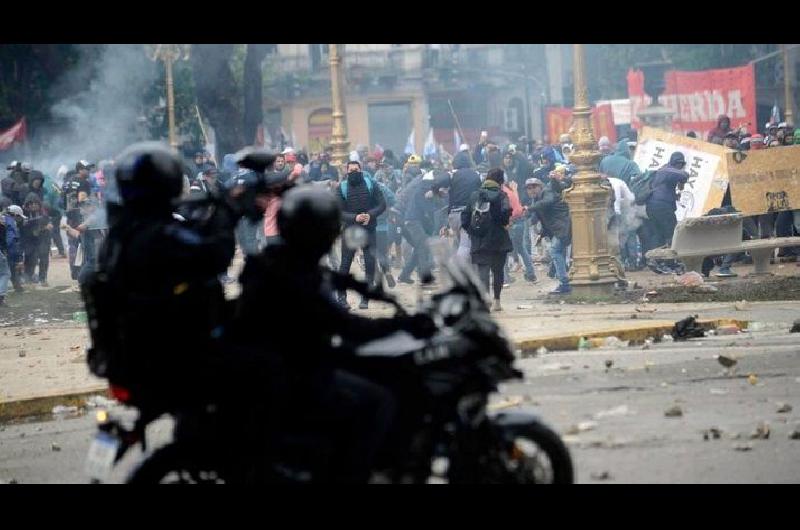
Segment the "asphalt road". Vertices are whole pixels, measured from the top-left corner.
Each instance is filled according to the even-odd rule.
[[[800,483],[800,440],[790,439],[790,432],[800,427],[800,334],[789,334],[787,325],[773,329],[730,336],[716,336],[678,343],[657,343],[644,350],[642,346],[623,346],[544,354],[517,362],[526,375],[525,381],[505,385],[493,404],[523,402],[510,409],[530,406],[565,437],[575,461],[578,483]],[[95,429],[93,413],[75,417],[0,426],[0,481],[26,483],[87,483],[83,472],[84,458]],[[150,425],[149,438],[154,447],[169,440],[171,424],[168,419]],[[116,470],[111,482],[120,482],[142,456],[133,450]],[[714,358],[719,354],[738,358],[737,371],[730,374]],[[769,425],[768,439],[749,438],[762,421]],[[719,428],[720,438],[704,440],[703,431]],[[675,405],[683,411],[681,416],[667,417],[664,412]],[[780,404],[789,404],[794,410],[778,413]]]

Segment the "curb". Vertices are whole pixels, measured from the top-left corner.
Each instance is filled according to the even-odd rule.
[[[0,402],[0,422],[7,422],[30,416],[50,415],[56,405],[85,407],[85,399],[99,394],[105,397],[110,397],[107,385],[102,385],[87,389],[65,393],[56,393],[40,396],[4,402]]]
[[[534,351],[541,347],[545,347],[548,351],[569,350],[577,349],[581,338],[587,338],[591,343],[592,349],[602,345],[601,339],[613,336],[623,341],[642,342],[649,338],[659,339],[662,335],[670,333],[676,323],[668,320],[660,320],[631,324],[626,323],[614,326],[610,326],[605,329],[579,333],[574,332],[561,334],[556,334],[527,339],[520,339],[516,341],[516,346],[523,354]],[[698,319],[697,323],[707,330],[725,326],[733,325],[745,330],[748,326],[748,321],[728,318],[720,318],[718,319]]]
[[[648,338],[659,338],[672,330],[675,322],[666,320],[632,323],[627,323],[609,326],[604,329],[581,333],[566,333],[527,339],[517,339],[514,344],[523,354],[534,351],[543,346],[549,351],[576,350],[581,338],[594,339],[592,347],[603,345],[601,339],[613,336],[624,341],[642,342]],[[96,395],[110,397],[107,385],[98,385],[89,389],[64,393],[57,393],[12,401],[0,402],[0,422],[9,422],[28,416],[50,415],[53,408],[58,405],[83,407],[87,398]],[[720,319],[699,319],[697,323],[706,329],[714,329],[722,326],[735,325],[742,329],[748,328],[748,321],[725,318]]]

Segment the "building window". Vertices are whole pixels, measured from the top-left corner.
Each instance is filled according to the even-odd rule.
[[[385,149],[390,149],[398,156],[403,153],[406,143],[413,126],[410,102],[405,102],[370,104],[368,110],[369,142],[372,146],[379,144]]]

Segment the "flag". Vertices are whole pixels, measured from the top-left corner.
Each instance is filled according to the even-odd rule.
[[[775,103],[772,109],[770,122],[774,124],[776,124],[780,123],[780,112],[777,103]]]
[[[0,133],[0,150],[4,150],[8,149],[16,142],[23,142],[26,138],[26,124],[24,116],[20,121],[10,128]]]
[[[412,129],[411,133],[408,138],[404,153],[412,156],[415,152],[415,131]]]
[[[423,153],[424,157],[435,157],[437,150],[435,142],[433,132],[433,128],[429,129],[429,133],[424,146]]]
[[[454,141],[454,152],[459,152],[459,149],[462,143],[462,140],[457,129],[455,128],[453,129]]]

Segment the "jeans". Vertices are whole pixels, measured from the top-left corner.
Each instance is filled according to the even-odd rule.
[[[488,293],[490,286],[490,271],[492,276],[492,288],[495,300],[499,300],[504,281],[504,268],[507,257],[507,252],[499,252],[491,257],[489,264],[477,264],[478,274]]]
[[[11,272],[6,254],[0,251],[0,297],[4,297],[6,295],[8,288],[8,284],[11,278]]]
[[[391,273],[391,266],[388,255],[389,245],[389,235],[388,230],[376,230],[376,244],[377,260],[383,274]]]
[[[24,256],[24,270],[26,281],[34,281],[34,272],[38,266],[38,280],[41,284],[46,281],[48,272],[50,252],[51,234],[47,233],[35,240],[25,249]]]
[[[68,251],[71,279],[76,280],[77,281],[81,266],[76,266],[75,263],[77,256],[77,251],[79,243],[79,238],[73,238],[68,236]]]
[[[236,238],[244,254],[249,255],[253,255],[259,253],[258,232],[262,225],[261,221],[254,222],[245,218],[240,219],[235,231]]]
[[[555,269],[556,277],[562,286],[569,286],[569,279],[567,274],[566,255],[567,247],[570,243],[564,241],[560,238],[553,236],[551,239],[551,256]]]
[[[526,251],[524,244],[526,228],[526,222],[523,220],[513,222],[510,232],[513,248],[512,256],[516,255],[520,256],[524,265],[527,277],[535,277],[535,271],[529,251]]]
[[[64,243],[63,242],[60,225],[62,217],[62,215],[59,211],[58,213],[51,213],[51,224],[53,225],[52,234],[52,239],[55,244],[60,256],[61,255],[65,255]]]
[[[365,263],[365,278],[367,284],[372,285],[375,273],[376,255],[376,230],[367,230],[368,236],[369,237],[367,246],[362,249]],[[341,261],[339,271],[341,273],[349,274],[352,263],[355,256],[356,249],[348,249],[343,238],[341,244]],[[339,293],[339,299],[342,300],[346,299],[346,292],[343,291]]]
[[[424,229],[421,222],[417,221],[407,221],[404,225],[403,233],[406,238],[413,248],[411,259],[407,260],[402,270],[400,277],[408,279],[415,268],[417,269],[418,278],[421,280],[431,272],[431,257],[427,242],[429,236]]]

